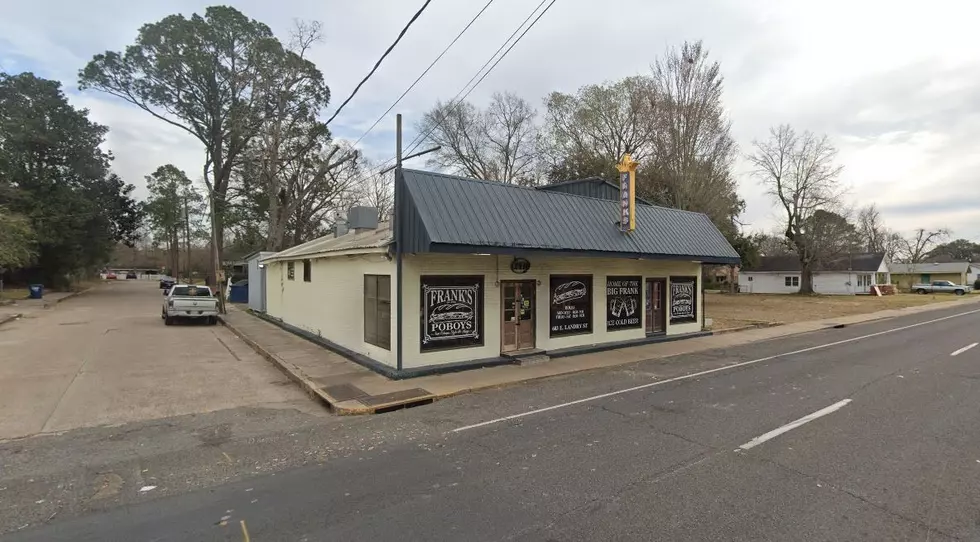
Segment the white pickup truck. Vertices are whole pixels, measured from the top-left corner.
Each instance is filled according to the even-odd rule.
[[[201,286],[181,284],[175,284],[164,292],[165,297],[162,309],[161,317],[166,325],[172,325],[177,318],[200,320],[204,319],[210,325],[217,324],[218,308],[218,301],[207,286]]]
[[[972,287],[965,285],[958,285],[950,281],[941,280],[939,281],[934,281],[929,284],[914,284],[911,289],[913,292],[921,294],[934,293],[952,293],[956,295],[963,295],[972,291]]]

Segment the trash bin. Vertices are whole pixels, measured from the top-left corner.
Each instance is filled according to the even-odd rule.
[[[230,292],[228,298],[231,303],[248,303],[248,281],[242,281],[237,284],[230,285]]]
[[[33,284],[29,286],[29,299],[42,299],[44,289],[43,285],[39,284]]]

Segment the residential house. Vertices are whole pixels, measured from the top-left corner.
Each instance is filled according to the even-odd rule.
[[[893,263],[889,265],[896,285],[903,290],[910,290],[912,285],[918,283],[928,283],[939,280],[947,280],[957,284],[972,285],[976,279],[980,270],[980,264],[972,264],[968,262],[924,262],[915,264],[901,263]]]
[[[870,293],[872,285],[891,284],[890,267],[883,253],[862,253],[845,255],[816,266],[813,275],[813,285],[815,293],[831,295],[849,295]],[[796,255],[761,257],[757,265],[750,270],[743,268],[739,274],[739,292],[744,293],[760,293],[771,294],[796,293],[800,290],[801,270],[799,259]]]

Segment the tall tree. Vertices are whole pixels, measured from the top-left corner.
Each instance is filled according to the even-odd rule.
[[[732,170],[737,148],[731,133],[731,123],[726,116],[722,100],[724,80],[719,63],[710,61],[708,50],[698,41],[671,48],[653,64],[650,94],[653,125],[651,161],[638,178],[638,191],[648,198],[671,207],[706,213],[720,229],[731,237],[736,233],[735,219],[745,207],[738,193]]]
[[[417,128],[420,132],[428,134],[425,142],[442,147],[429,159],[429,164],[466,176],[512,184],[531,185],[537,182],[536,158],[538,131],[535,122],[538,113],[527,101],[511,93],[493,94],[492,101],[484,111],[467,102],[437,103],[435,107],[424,115]]]
[[[976,243],[965,239],[957,239],[952,241],[940,244],[934,247],[926,256],[927,260],[936,261],[980,261],[980,243]]]
[[[950,232],[948,229],[942,228],[934,230],[930,230],[923,228],[918,228],[909,236],[902,238],[898,252],[901,262],[915,265],[925,261],[928,254],[939,245],[948,239]]]
[[[863,241],[864,251],[875,253],[884,253],[889,260],[893,260],[902,243],[901,236],[885,226],[880,212],[874,203],[860,209],[857,218],[857,225],[858,231]]]
[[[90,272],[107,261],[116,242],[132,242],[141,219],[141,208],[132,197],[133,187],[108,170],[112,156],[101,149],[108,129],[89,120],[87,111],[73,108],[62,93],[60,83],[38,78],[29,73],[12,76],[0,72],[0,204],[12,213],[27,217],[36,236],[37,255],[34,268],[27,273],[52,285],[63,283],[71,277]]]
[[[4,232],[0,236],[0,276],[5,270],[22,268],[31,264],[37,255],[36,242],[36,235],[29,220],[25,216],[11,213],[5,207],[0,207],[0,232]]]
[[[755,152],[746,158],[754,168],[754,174],[777,204],[783,209],[785,220],[785,237],[793,246],[801,264],[800,293],[813,294],[813,273],[815,264],[820,258],[820,247],[809,235],[808,227],[813,226],[815,214],[819,211],[831,211],[839,207],[842,192],[838,180],[842,167],[835,163],[837,152],[826,136],[817,136],[809,132],[798,134],[788,124],[770,129],[770,136],[767,141],[754,141]]]
[[[213,259],[216,273],[224,240],[224,225],[228,188],[233,168],[262,125],[269,104],[262,99],[267,96],[262,91],[263,74],[284,63],[284,49],[267,26],[228,6],[207,7],[204,15],[172,15],[141,27],[135,42],[122,53],[109,51],[95,56],[79,74],[80,89],[96,89],[127,101],[162,121],[183,130],[201,142],[205,149],[203,173],[209,192],[212,213]]]
[[[616,82],[585,86],[572,95],[553,91],[545,100],[547,108],[542,155],[548,159],[548,178],[553,181],[592,177],[615,178],[616,172],[615,165],[627,151],[644,166],[652,152],[652,142],[656,128],[651,97],[653,84],[651,77],[633,76]]]
[[[158,167],[154,173],[146,177],[146,182],[149,196],[146,202],[147,217],[155,237],[167,246],[169,272],[177,277],[180,272],[180,254],[182,237],[186,245],[189,241],[190,200],[194,199],[192,182],[183,171],[171,164]]]

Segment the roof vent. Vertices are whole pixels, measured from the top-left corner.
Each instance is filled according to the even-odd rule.
[[[347,234],[349,230],[347,224],[338,222],[334,226],[334,237],[339,237]]]
[[[378,210],[376,207],[359,206],[350,208],[348,214],[348,226],[357,233],[370,230],[376,230],[379,224],[378,215]]]

